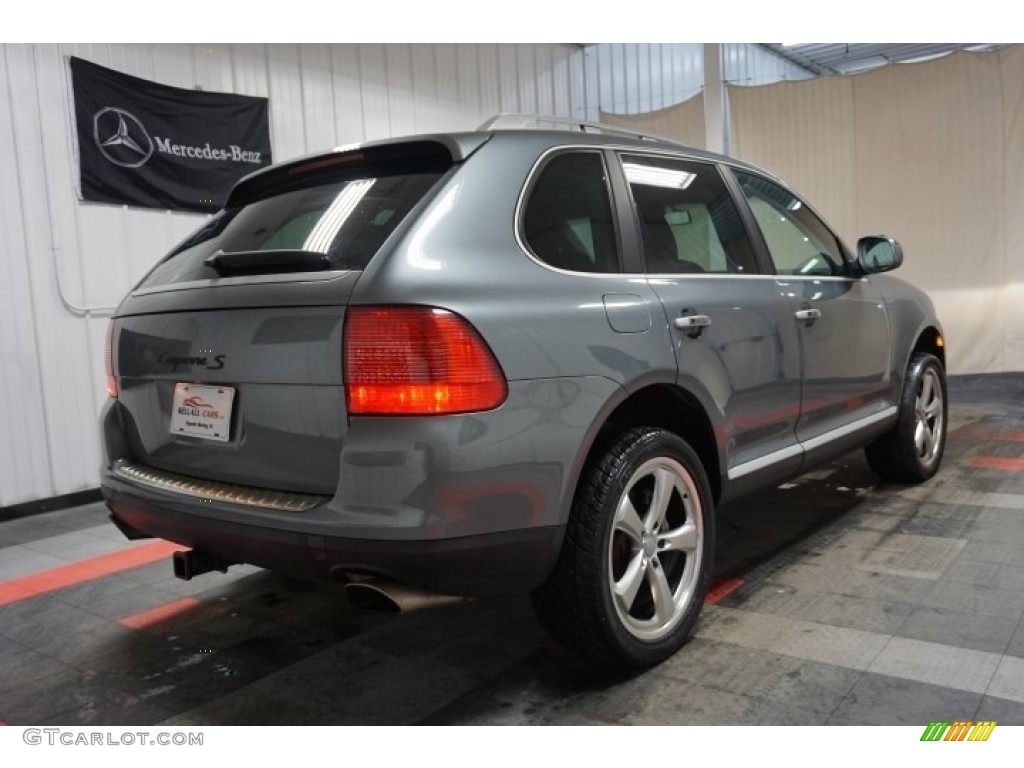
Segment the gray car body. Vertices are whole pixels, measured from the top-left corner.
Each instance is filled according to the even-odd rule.
[[[122,392],[104,406],[102,488],[115,520],[129,536],[158,536],[223,558],[314,577],[370,572],[450,593],[489,594],[530,591],[544,582],[556,562],[578,481],[595,446],[613,429],[650,422],[676,430],[698,450],[719,504],[782,481],[874,439],[894,425],[908,360],[918,348],[941,354],[941,329],[927,295],[895,277],[857,273],[857,261],[847,253],[850,276],[822,278],[758,275],[646,275],[641,243],[621,178],[612,180],[623,274],[570,273],[546,265],[532,254],[520,235],[519,216],[532,179],[548,153],[575,147],[604,150],[610,164],[619,150],[671,155],[736,168],[765,172],[737,161],[664,142],[555,131],[497,131],[427,138],[448,146],[456,165],[396,230],[363,272],[326,272],[222,279],[132,291],[114,317],[114,359]],[[348,417],[341,355],[346,306],[398,304],[442,307],[467,319],[487,342],[509,383],[506,402],[492,411],[427,417]],[[232,439],[220,445],[168,433],[173,390],[178,381],[237,387]],[[126,463],[150,467],[222,493],[203,498],[134,481],[116,469]],[[230,500],[236,488],[271,489],[314,499],[308,512],[288,512]],[[697,338],[678,330],[672,322],[682,309],[708,314],[714,323]],[[746,209],[743,213],[761,264],[770,263],[764,242]],[[823,319],[807,327],[792,316],[799,306],[820,307]]]

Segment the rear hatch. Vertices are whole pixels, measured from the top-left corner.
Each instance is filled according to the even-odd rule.
[[[337,485],[340,452],[347,424],[342,359],[342,337],[347,300],[369,260],[398,241],[461,158],[442,142],[420,141],[358,149],[272,168],[239,183],[222,211],[160,261],[124,301],[112,323],[113,361],[128,456],[114,457],[177,474],[235,484],[314,494],[333,494]]]

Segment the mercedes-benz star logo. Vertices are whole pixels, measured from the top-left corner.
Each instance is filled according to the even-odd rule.
[[[153,142],[140,120],[128,111],[113,107],[105,107],[94,114],[94,139],[98,149],[105,158],[116,165],[128,168],[136,168],[147,162],[154,150]]]

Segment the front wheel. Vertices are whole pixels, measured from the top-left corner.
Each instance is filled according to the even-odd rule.
[[[947,429],[947,390],[944,370],[938,359],[931,354],[919,352],[911,359],[902,394],[897,425],[865,449],[868,464],[875,473],[884,479],[905,483],[920,483],[932,477],[938,470],[944,451]]]
[[[674,434],[651,426],[631,430],[615,441],[583,476],[576,494],[559,562],[551,578],[534,596],[534,603],[543,624],[563,643],[602,663],[623,666],[646,666],[665,659],[685,643],[697,621],[710,580],[714,546],[713,502],[707,477],[700,460],[686,442]]]

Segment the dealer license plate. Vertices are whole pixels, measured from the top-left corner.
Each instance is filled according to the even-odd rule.
[[[228,441],[230,434],[230,421],[235,388],[225,386],[210,386],[182,383],[177,383],[175,387],[170,424],[170,433],[218,441]]]

